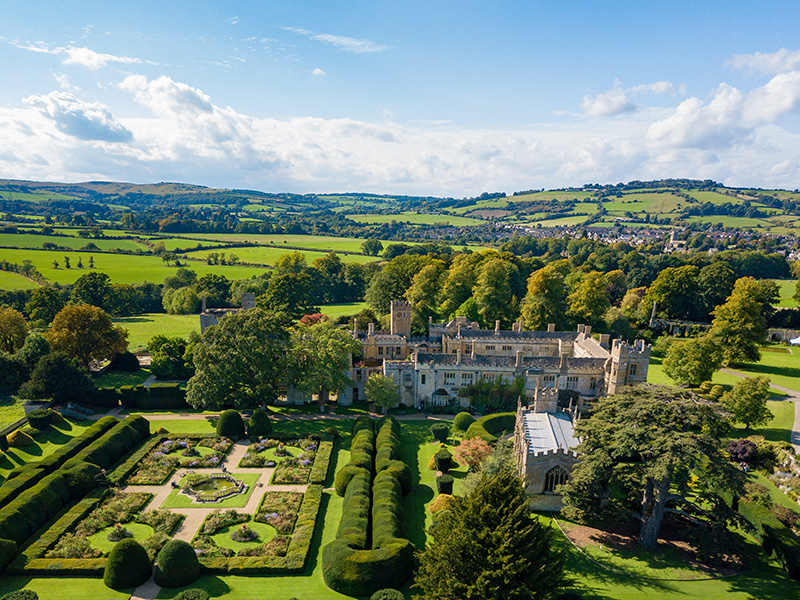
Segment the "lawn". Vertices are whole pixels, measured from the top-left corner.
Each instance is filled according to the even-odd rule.
[[[331,251],[341,251],[360,252],[365,238],[358,238],[289,234],[274,234],[270,235],[254,234],[212,234],[193,234],[171,239],[176,240],[183,239],[184,242],[192,242],[183,246],[184,247],[200,242],[217,241],[228,243],[252,242],[258,244],[279,246],[290,246],[326,252]],[[237,254],[243,249],[239,248],[233,251]]]
[[[334,320],[344,316],[351,316],[370,306],[367,302],[355,302],[351,303],[324,305],[320,307],[322,313]]]
[[[23,405],[23,401],[17,400],[10,396],[0,396],[0,429],[4,429],[25,416]]]
[[[25,248],[42,248],[43,244],[50,243],[63,247],[78,249],[92,243],[102,250],[107,251],[118,249],[125,250],[145,250],[146,246],[136,241],[127,239],[120,240],[112,239],[51,236],[33,233],[24,233],[16,234],[0,233],[0,247]],[[119,235],[123,232],[115,231],[112,235]]]
[[[38,284],[16,273],[5,271],[0,271],[0,290],[12,290],[10,291],[32,289],[40,287]]]
[[[775,306],[786,308],[796,308],[798,305],[797,301],[793,298],[797,282],[796,280],[774,280],[777,285],[778,283],[780,296],[779,303]]]
[[[133,372],[113,371],[109,371],[95,378],[95,385],[99,388],[110,388],[117,389],[122,386],[135,385],[142,384],[151,374],[149,369],[142,369]]]
[[[237,481],[244,481],[246,488],[246,492],[242,493],[210,503],[203,503],[197,502],[191,497],[182,493],[180,489],[173,489],[159,508],[168,509],[197,508],[241,508],[245,507],[251,495],[260,476],[260,473],[241,473],[231,472],[230,475],[234,477]],[[188,480],[187,476],[180,479],[179,484],[181,486]]]
[[[280,257],[292,252],[300,252],[305,255],[307,264],[311,264],[314,260],[325,257],[329,253],[325,251],[301,250],[290,248],[284,248],[277,244],[273,246],[240,247],[193,251],[185,253],[186,257],[205,260],[210,252],[235,254],[241,262],[264,265],[274,265]],[[379,260],[375,257],[358,254],[338,254],[339,258],[344,262],[366,263]]]
[[[68,578],[64,577],[50,578],[19,577],[3,577],[0,581],[0,594],[5,594],[12,591],[24,588],[32,590],[37,593],[40,600],[69,600],[86,599],[109,600],[128,600],[133,590],[114,591],[104,585],[102,578]]]
[[[174,315],[163,313],[149,313],[136,316],[117,318],[113,319],[114,324],[119,325],[128,330],[128,338],[129,350],[133,351],[145,349],[148,342],[153,336],[160,334],[170,337],[179,337],[187,339],[192,331],[200,333],[200,320],[198,315]]]
[[[64,422],[54,424],[41,432],[35,439],[36,444],[29,446],[16,448],[12,448],[0,455],[0,476],[5,477],[14,467],[33,461],[40,460],[52,453],[93,424],[95,422],[90,420],[76,422],[65,418]]]

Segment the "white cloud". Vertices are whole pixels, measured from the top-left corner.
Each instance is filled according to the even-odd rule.
[[[781,48],[780,50],[770,53],[757,52],[752,54],[744,54],[734,55],[730,60],[726,62],[726,65],[734,69],[744,69],[751,73],[760,73],[769,75],[773,75],[790,71],[800,68],[800,50],[790,51],[785,48]]]
[[[111,63],[126,64],[157,64],[151,61],[133,57],[120,56],[104,53],[99,53],[88,48],[71,46],[63,47],[52,47],[41,41],[27,44],[11,41],[11,44],[21,49],[34,52],[65,56],[62,64],[73,65],[79,65],[89,69],[95,70],[106,67]]]
[[[581,104],[584,111],[588,116],[597,117],[612,116],[636,110],[636,105],[629,101],[625,92],[621,86],[621,82],[616,80],[613,87],[608,92],[597,95],[593,97],[589,96],[585,96]]]
[[[388,49],[387,46],[380,45],[368,40],[359,39],[350,37],[327,34],[316,34],[306,29],[293,27],[284,27],[283,29],[309,38],[309,39],[322,42],[333,46],[341,50],[352,53],[369,53],[380,52]]]
[[[627,89],[628,92],[633,93],[644,93],[662,95],[669,95],[674,96],[676,93],[675,87],[671,82],[663,80],[647,84],[640,84]]]
[[[28,105],[36,109],[42,114],[50,118],[61,132],[82,140],[93,140],[111,142],[132,142],[132,133],[117,121],[106,107],[99,103],[88,103],[80,100],[70,93],[53,91],[49,94],[40,96],[31,96],[22,100]]]
[[[228,24],[234,25],[238,24],[239,20],[239,18],[238,16],[234,16],[225,20],[225,22],[230,23]]]
[[[323,69],[319,68],[315,68],[312,72],[312,75],[317,76],[324,76],[327,74]]]

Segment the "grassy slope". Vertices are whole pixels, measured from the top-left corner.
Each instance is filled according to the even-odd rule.
[[[134,351],[138,349],[144,349],[149,339],[158,333],[169,337],[181,337],[186,339],[193,330],[200,334],[200,320],[198,315],[172,315],[164,313],[148,313],[139,316],[115,318],[113,322],[128,330],[128,336],[129,350]]]
[[[406,211],[396,214],[377,214],[355,215],[348,215],[349,218],[356,222],[373,224],[378,223],[389,223],[393,221],[415,224],[427,224],[446,223],[453,226],[460,226],[481,225],[487,223],[483,220],[465,217],[437,214],[418,213]]]
[[[77,249],[92,243],[102,250],[108,250],[119,249],[126,250],[147,249],[144,245],[132,240],[116,240],[73,237],[56,237],[30,233],[22,234],[10,234],[0,233],[0,246],[22,248],[41,248],[44,243],[51,243],[68,248]],[[120,231],[114,231],[111,235],[120,235]]]
[[[14,467],[33,461],[40,460],[52,453],[93,424],[92,420],[80,421],[65,420],[64,422],[53,425],[40,433],[35,439],[35,444],[30,446],[18,448],[11,448],[7,452],[0,454],[0,476],[5,477]]]
[[[5,428],[23,417],[25,415],[21,400],[16,400],[10,396],[0,396],[0,429]]]
[[[774,280],[780,289],[780,299],[777,307],[795,308],[799,305],[793,297],[796,287],[797,281],[793,280]]]
[[[184,253],[187,257],[205,260],[210,252],[224,253],[228,254],[232,253],[239,257],[240,261],[248,263],[267,265],[274,265],[280,257],[292,252],[301,252],[305,255],[307,263],[311,264],[314,260],[325,257],[328,252],[303,250],[301,251],[288,248],[261,246],[257,247],[244,247],[225,249],[203,250]],[[344,262],[352,262],[363,263],[375,261],[379,259],[370,256],[346,254],[339,254],[340,259]]]
[[[332,319],[337,319],[343,316],[350,316],[355,314],[366,308],[369,306],[367,302],[352,302],[354,303],[349,303],[320,306],[322,313],[328,316]]]
[[[0,290],[21,290],[32,289],[40,287],[38,284],[16,273],[4,271],[0,271]]]

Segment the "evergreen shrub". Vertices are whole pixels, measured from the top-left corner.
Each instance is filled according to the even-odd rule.
[[[47,409],[36,409],[26,414],[30,427],[40,430],[44,429],[52,423],[52,413]]]
[[[7,436],[8,444],[12,447],[24,447],[36,444],[33,438],[19,429],[17,429]]]
[[[39,600],[39,596],[35,591],[27,589],[23,589],[21,590],[13,591],[1,597],[0,600]]]
[[[5,539],[0,539],[0,573],[2,573],[9,564],[13,561],[17,554],[17,545],[14,541]]]
[[[109,554],[106,564],[103,580],[107,587],[117,590],[128,588],[135,588],[144,583],[150,578],[152,571],[152,563],[147,554],[146,550],[133,538],[128,538],[116,543]]]
[[[469,427],[475,420],[471,414],[467,412],[459,412],[455,417],[453,421],[453,429],[457,431],[465,432]]]
[[[387,588],[388,589],[383,589],[376,592],[370,597],[370,600],[404,600],[404,595],[399,591],[395,589]]]
[[[140,368],[138,358],[133,353],[126,351],[121,353],[117,353],[112,359],[108,367],[108,371],[137,372]]]
[[[437,490],[439,494],[453,495],[453,490],[454,478],[450,475],[445,474],[438,477],[436,481],[437,485]]]
[[[245,436],[245,425],[239,412],[233,409],[229,409],[222,412],[217,422],[216,429],[217,436],[227,437],[235,441],[237,441]]]
[[[443,423],[437,423],[431,426],[431,432],[434,438],[438,441],[442,443],[446,443],[450,432],[447,424]]]
[[[447,473],[450,469],[452,464],[452,454],[446,449],[441,449],[435,453],[434,458],[437,470],[443,473]]]
[[[209,594],[205,591],[201,589],[193,588],[181,591],[177,596],[175,596],[174,600],[209,600],[210,598]]]
[[[189,543],[181,540],[169,540],[158,553],[154,578],[155,583],[163,587],[172,588],[186,586],[196,581],[200,574],[200,565],[195,551]]]
[[[268,414],[262,410],[255,410],[249,420],[248,423],[247,433],[252,438],[264,437],[272,432],[272,426]]]

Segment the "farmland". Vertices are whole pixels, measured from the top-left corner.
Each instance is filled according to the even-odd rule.
[[[437,214],[420,213],[405,211],[397,214],[384,214],[348,215],[348,217],[357,222],[370,224],[389,223],[393,221],[414,224],[423,224],[428,225],[441,224],[445,224],[453,226],[462,226],[479,225],[483,223],[481,220],[465,217]]]
[[[32,281],[18,274],[10,272],[0,271],[0,290],[19,290],[34,289],[40,286]]]

